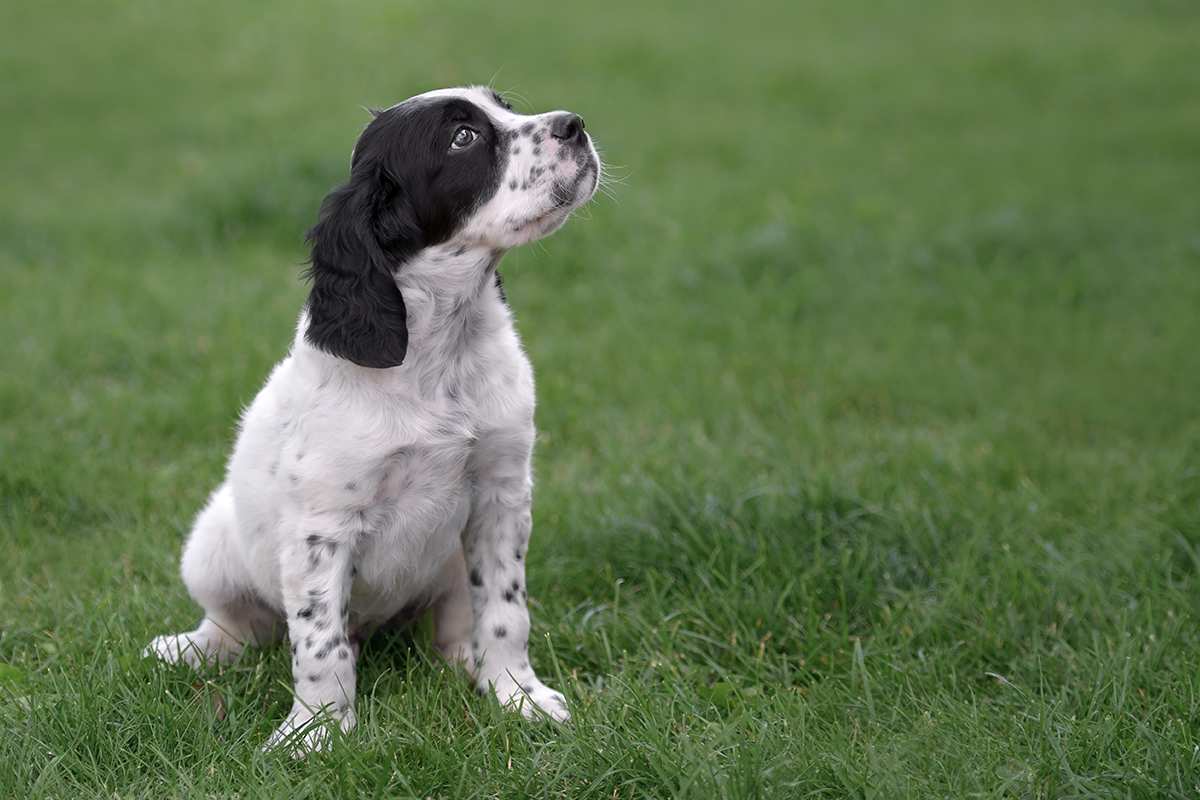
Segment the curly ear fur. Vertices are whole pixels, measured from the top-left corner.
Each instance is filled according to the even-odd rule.
[[[310,265],[305,275],[313,282],[307,304],[309,321],[306,338],[315,347],[364,367],[385,368],[401,365],[406,355],[408,335],[405,303],[393,276],[404,260],[419,249],[419,231],[401,187],[379,165],[355,171],[348,183],[332,191],[323,201],[318,223],[308,232],[307,240],[312,246]]]

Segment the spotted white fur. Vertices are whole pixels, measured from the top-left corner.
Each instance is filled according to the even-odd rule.
[[[307,313],[301,314],[292,347],[244,414],[226,477],[200,513],[184,549],[181,572],[190,594],[205,610],[195,631],[153,639],[146,654],[195,666],[234,659],[248,645],[266,646],[287,634],[292,652],[294,702],[290,713],[264,746],[285,744],[299,754],[328,746],[330,722],[347,732],[355,726],[356,660],[361,639],[382,625],[431,609],[438,652],[464,667],[479,688],[528,717],[569,718],[564,697],[539,680],[530,663],[525,557],[531,531],[531,455],[534,439],[533,373],[493,274],[503,251],[549,234],[594,193],[599,164],[589,140],[581,152],[570,151],[547,133],[553,114],[523,116],[498,105],[490,91],[479,87],[431,92],[421,98],[460,96],[485,109],[497,130],[505,133],[508,152],[501,184],[448,241],[422,250],[394,274],[407,307],[408,353],[401,367],[369,369],[316,348],[306,339]]]

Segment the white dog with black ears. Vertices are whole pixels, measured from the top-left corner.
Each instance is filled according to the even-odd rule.
[[[293,656],[294,704],[265,747],[287,744],[300,753],[328,746],[330,720],[347,732],[355,726],[356,662],[360,641],[375,628],[432,610],[437,651],[466,668],[481,691],[491,691],[505,707],[562,721],[569,717],[563,696],[538,679],[528,659],[529,620],[524,559],[531,531],[531,453],[535,437],[533,375],[503,295],[497,265],[507,249],[548,236],[595,193],[601,164],[580,117],[565,111],[520,116],[491,89],[473,87],[427,92],[377,113],[357,140],[348,182],[330,193],[311,232],[311,293],[298,322],[294,344],[245,413],[224,481],[198,516],[184,549],[181,570],[187,589],[205,612],[195,631],[157,637],[145,651],[166,661],[195,665],[232,660],[248,645],[265,646],[287,633]]]

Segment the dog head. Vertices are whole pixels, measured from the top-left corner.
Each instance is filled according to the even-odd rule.
[[[307,235],[312,247],[306,340],[320,349],[366,367],[384,368],[400,365],[407,349],[406,311],[396,279],[405,264],[427,248],[452,242],[464,250],[484,248],[496,253],[549,235],[596,192],[601,164],[580,116],[563,111],[531,115],[517,114],[497,93],[483,87],[438,90],[413,97],[376,114],[359,138],[352,155],[349,180],[325,197],[318,222]]]

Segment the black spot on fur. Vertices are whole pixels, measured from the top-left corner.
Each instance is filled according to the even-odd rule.
[[[521,561],[524,557],[524,553],[518,549],[514,551],[514,556],[517,561]]]
[[[527,122],[522,126],[520,130],[521,134],[525,136],[529,136],[533,133],[536,126],[534,122]]]
[[[507,305],[507,297],[506,292],[500,272],[496,270],[494,278],[494,283],[495,287],[498,291],[501,301]]]
[[[313,608],[310,606],[306,606],[297,611],[297,617],[304,619],[310,619],[313,615]]]
[[[352,482],[347,482],[344,486],[345,490],[352,492],[357,491],[359,485],[355,482],[351,481]]]
[[[516,190],[518,186],[516,179],[510,180],[508,185],[510,190]]]
[[[309,674],[307,679],[311,682],[319,682],[322,677],[318,674]]]
[[[532,142],[536,145],[540,145],[545,138],[545,131],[537,131],[532,137]],[[535,154],[537,154],[537,149],[535,149]]]
[[[320,536],[315,534],[311,534],[306,537],[306,544],[310,547],[315,547],[319,545],[322,540]]]
[[[507,636],[507,630],[505,626],[496,626],[493,632],[496,638],[503,638]]]
[[[349,652],[348,649],[343,647],[338,649],[337,656],[339,660],[347,660],[349,656]]]
[[[540,156],[541,152],[541,151],[540,147],[534,147],[532,152],[534,156]]]
[[[515,601],[515,594],[511,591],[507,590],[503,593],[503,597],[505,601],[510,603]]]
[[[472,569],[470,572],[470,583],[474,586],[479,587],[483,585],[482,577],[480,575],[477,569]]]

